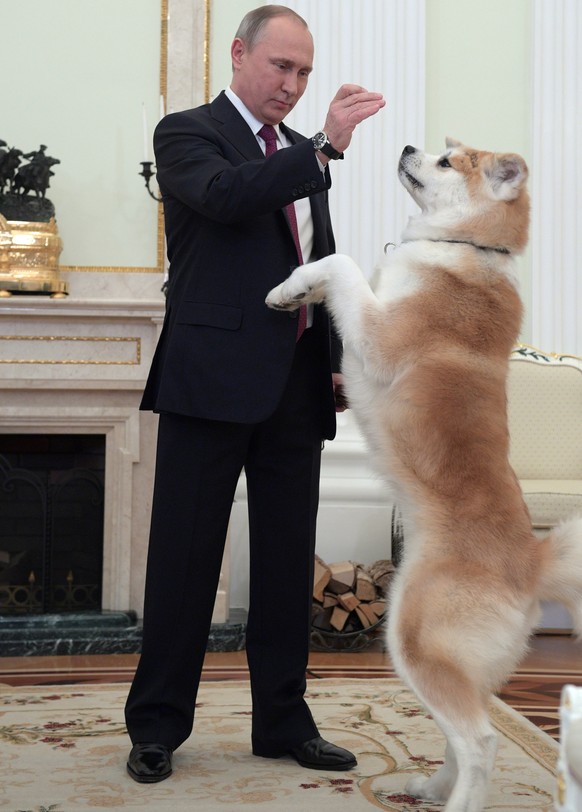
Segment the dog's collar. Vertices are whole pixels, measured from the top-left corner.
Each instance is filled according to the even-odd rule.
[[[502,254],[509,255],[510,251],[506,248],[502,247],[485,246],[479,245],[469,241],[455,240],[436,239],[428,241],[439,242],[443,242],[457,244],[466,244],[471,246],[477,249],[487,251],[494,251]]]
[[[457,244],[467,244],[479,250],[489,251],[494,251],[506,255],[510,255],[509,249],[501,247],[482,246],[469,241],[453,240],[447,240],[441,239],[441,240],[426,238],[418,238],[434,242],[443,242]],[[384,245],[384,252],[386,255],[388,247],[397,248],[396,243],[389,242]],[[404,243],[412,241],[410,240],[405,240]]]

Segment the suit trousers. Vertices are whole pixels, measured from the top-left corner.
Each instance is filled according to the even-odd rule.
[[[250,547],[250,587],[246,647],[252,691],[252,741],[255,754],[276,756],[317,735],[317,729],[304,698],[308,654],[321,453],[322,419],[319,346],[308,329],[298,343],[286,390],[274,414],[264,422],[250,425],[208,420],[162,413],[159,420],[156,468],[146,579],[142,652],[126,705],[126,723],[132,742],[157,742],[174,750],[189,737],[193,727],[195,704],[208,637],[234,492],[243,467],[247,482]]]

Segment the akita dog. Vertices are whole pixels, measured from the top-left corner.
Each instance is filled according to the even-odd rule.
[[[348,256],[334,255],[300,267],[266,297],[270,308],[289,310],[305,303],[325,301],[344,344],[343,372],[347,397],[368,444],[375,467],[390,484],[403,519],[404,551],[391,590],[387,630],[389,650],[396,670],[413,689],[442,730],[447,740],[445,764],[429,778],[413,778],[406,791],[416,797],[444,803],[446,812],[480,812],[484,807],[496,752],[496,735],[488,717],[488,697],[502,685],[524,654],[543,599],[559,599],[570,609],[576,631],[582,634],[582,519],[567,521],[541,540],[534,536],[519,484],[508,460],[509,442],[506,406],[508,359],[519,333],[523,309],[515,282],[514,259],[526,246],[529,220],[528,169],[521,156],[476,150],[448,139],[445,154],[433,156],[407,145],[399,161],[399,178],[421,210],[409,220],[401,245],[386,258],[376,295],[355,263]]]

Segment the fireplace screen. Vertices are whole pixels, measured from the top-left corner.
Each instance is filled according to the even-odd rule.
[[[103,435],[0,435],[0,614],[71,612],[101,609],[103,551],[103,531],[105,440]]]

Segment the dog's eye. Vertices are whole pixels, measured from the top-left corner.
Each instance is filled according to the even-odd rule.
[[[451,166],[447,158],[443,158],[438,162],[438,166],[442,167],[443,168],[450,168]]]

